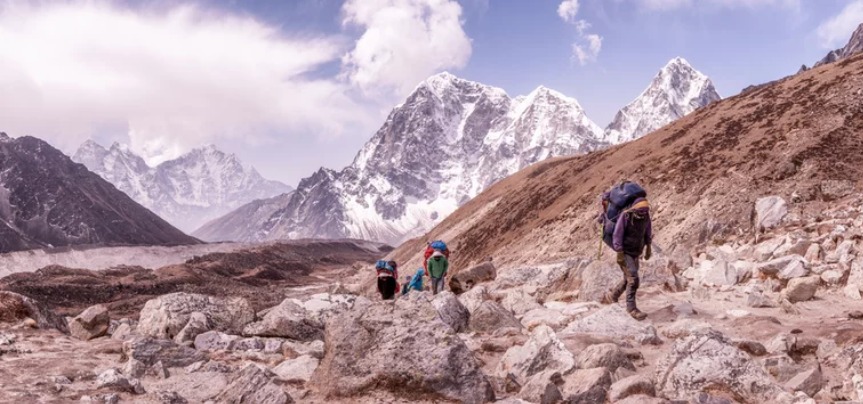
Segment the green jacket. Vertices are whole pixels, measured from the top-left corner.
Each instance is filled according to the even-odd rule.
[[[446,274],[448,267],[448,261],[446,257],[430,257],[427,263],[427,266],[429,275],[433,278],[442,278]]]

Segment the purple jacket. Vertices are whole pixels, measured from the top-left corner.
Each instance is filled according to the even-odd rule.
[[[637,257],[641,256],[644,248],[652,242],[652,225],[650,216],[649,207],[643,207],[625,211],[620,214],[614,228],[613,237],[613,249],[618,252],[623,252],[629,255]],[[639,198],[633,204],[634,208],[641,202],[646,202],[645,198]]]

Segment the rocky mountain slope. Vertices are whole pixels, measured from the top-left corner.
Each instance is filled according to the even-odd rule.
[[[698,109],[721,99],[709,78],[692,67],[685,59],[678,57],[668,62],[653,79],[648,87],[634,100],[616,114],[613,120],[605,129],[605,140],[612,144],[617,144],[633,140],[662,127]]]
[[[655,218],[658,250],[687,252],[697,244],[754,234],[753,207],[757,198],[777,194],[792,203],[793,221],[818,216],[834,199],[860,191],[863,140],[857,134],[863,127],[863,106],[860,95],[863,90],[863,56],[854,56],[840,62],[816,68],[708,106],[637,141],[581,156],[553,159],[531,167],[494,185],[457,211],[423,237],[402,246],[396,256],[403,262],[421,250],[425,239],[444,238],[454,248],[454,261],[465,265],[493,256],[497,263],[549,262],[597,255],[598,239],[594,219],[598,211],[598,194],[623,179],[637,180],[648,189]]]
[[[32,137],[11,138],[4,134],[0,134],[0,221],[0,252],[6,252],[56,246],[81,245],[161,245],[194,244],[200,241],[186,235],[132,200],[105,181],[45,142]]]
[[[825,64],[835,62],[846,58],[858,53],[863,52],[863,23],[861,23],[852,35],[852,36],[848,43],[842,48],[837,49],[830,52],[820,61],[815,64],[815,67]]]
[[[600,128],[588,119],[577,101],[542,86],[526,96],[511,99],[503,90],[461,79],[444,72],[424,81],[404,103],[393,110],[382,127],[358,154],[352,164],[341,171],[323,169],[303,180],[283,207],[242,235],[213,233],[208,230],[221,225],[214,223],[195,234],[207,239],[261,240],[306,237],[355,237],[392,243],[422,232],[489,185],[526,166],[549,157],[587,152],[602,147]]]
[[[162,163],[155,167],[148,166],[145,161],[126,146],[116,143],[107,149],[91,140],[84,143],[73,156],[73,160],[84,165],[110,182],[132,198],[184,231],[191,232],[205,223],[253,200],[271,197],[292,190],[289,186],[276,181],[266,180],[252,167],[245,166],[235,155],[225,153],[210,145],[195,149],[180,157]]]

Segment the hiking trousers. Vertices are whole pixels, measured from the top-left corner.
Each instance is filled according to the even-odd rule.
[[[624,279],[620,282],[612,293],[612,297],[613,301],[617,301],[624,292],[626,292],[626,299],[627,311],[631,311],[637,309],[636,300],[636,292],[639,286],[639,257],[624,254],[624,264],[618,263],[623,274]]]
[[[444,283],[444,279],[446,278],[440,277],[442,278],[437,278],[431,277],[431,283],[433,294],[435,295],[444,290],[445,286]]]
[[[394,297],[397,283],[395,278],[387,276],[388,277],[377,277],[377,286],[383,300],[392,300]]]

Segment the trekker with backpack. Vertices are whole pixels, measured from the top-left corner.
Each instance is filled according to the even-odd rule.
[[[646,319],[647,315],[638,309],[636,303],[636,292],[639,286],[639,261],[643,252],[645,260],[650,260],[652,253],[652,223],[650,215],[650,207],[645,189],[633,182],[625,181],[606,192],[602,196],[603,211],[599,218],[603,228],[603,242],[611,246],[617,254],[617,262],[625,277],[613,291],[606,294],[602,299],[602,303],[607,304],[616,303],[622,294],[626,292],[627,311],[634,318],[638,320]]]
[[[408,284],[408,288],[411,290],[422,291],[423,289],[423,278],[425,272],[423,268],[419,268]]]
[[[426,270],[431,279],[432,292],[435,295],[444,290],[445,286],[444,280],[449,265],[448,261],[449,251],[446,245],[443,241],[438,240],[428,244],[425,254],[426,259],[425,264]]]
[[[380,260],[376,262],[377,284],[378,290],[383,300],[392,300],[394,296],[399,290],[397,264],[395,261],[390,261]]]

